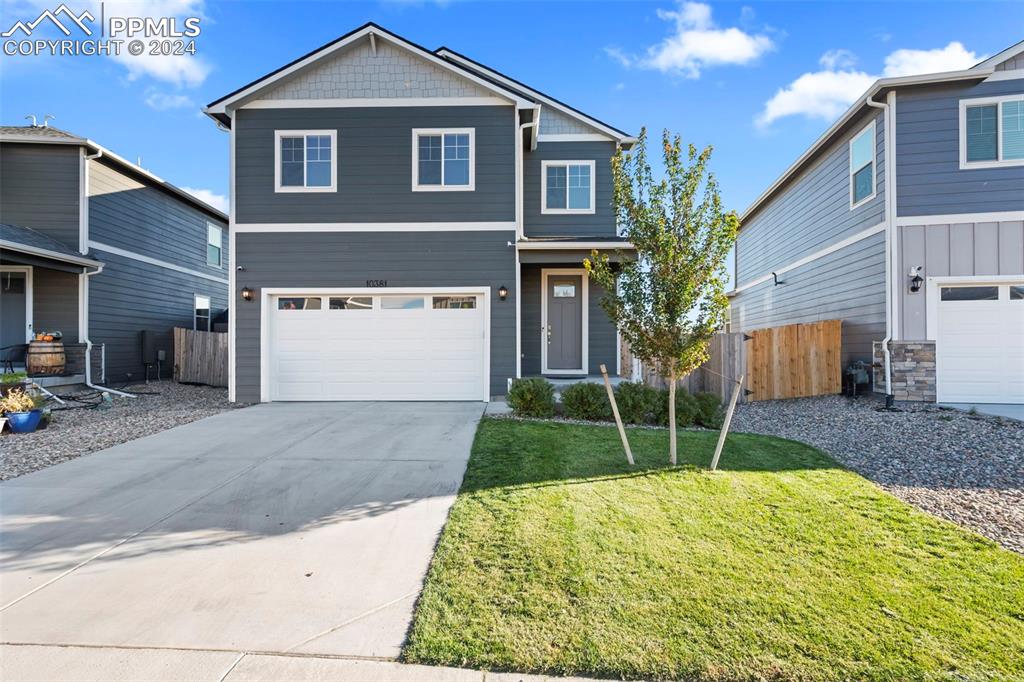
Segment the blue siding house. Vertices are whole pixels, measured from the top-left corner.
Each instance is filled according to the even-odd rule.
[[[730,322],[734,331],[829,319],[843,320],[843,361],[873,363],[875,390],[900,399],[952,403],[1024,403],[1024,41],[965,71],[880,79],[744,212],[737,242]]]
[[[38,332],[61,332],[67,358],[66,376],[46,379],[48,384],[100,383],[121,384],[172,372],[172,327],[212,330],[214,318],[227,308],[228,254],[227,215],[92,141],[46,125],[0,128],[0,346],[11,369],[24,361],[24,344]],[[150,331],[152,357],[143,355],[142,334]]]
[[[204,111],[231,135],[231,398],[245,402],[288,400],[485,400],[505,394],[512,379],[523,376],[585,377],[618,363],[619,343],[617,332],[598,305],[603,292],[587,278],[582,261],[595,248],[626,259],[632,248],[619,237],[611,205],[611,156],[636,142],[633,137],[448,48],[429,50],[370,23],[209,104]]]

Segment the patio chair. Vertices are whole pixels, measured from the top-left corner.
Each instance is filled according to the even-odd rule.
[[[24,364],[28,346],[28,344],[15,344],[0,348],[0,365],[3,373],[14,373],[14,362]]]

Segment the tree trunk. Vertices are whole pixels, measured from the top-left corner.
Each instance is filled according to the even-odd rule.
[[[676,403],[675,399],[676,393],[676,375],[674,370],[670,372],[669,395],[669,407],[668,405],[669,419],[670,451],[670,464],[674,467],[677,463],[676,421]]]

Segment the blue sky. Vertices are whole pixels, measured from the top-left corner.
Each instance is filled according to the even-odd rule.
[[[446,45],[627,131],[671,129],[697,145],[715,145],[714,165],[726,205],[741,211],[790,164],[877,76],[961,69],[1022,39],[1024,9],[1012,3],[729,2],[712,4],[668,2],[428,2],[396,1],[365,3],[156,0],[146,3],[106,2],[106,15],[200,16],[202,30],[194,57],[133,60],[104,57],[0,57],[0,122],[18,126],[27,113],[56,115],[54,125],[88,137],[175,183],[217,200],[227,194],[228,137],[198,111],[201,106],[370,20],[428,48]],[[36,0],[2,0],[2,30],[57,4]],[[99,0],[68,1],[71,10],[98,9]]]

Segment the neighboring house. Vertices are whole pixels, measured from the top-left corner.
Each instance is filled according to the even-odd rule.
[[[231,133],[232,304],[231,397],[240,401],[373,399],[380,400],[456,399],[483,400],[505,394],[512,379],[519,376],[580,377],[596,374],[601,363],[614,372],[619,358],[617,330],[598,305],[603,292],[587,278],[582,261],[595,248],[623,259],[632,248],[618,237],[612,206],[611,156],[635,138],[445,47],[432,52],[370,23],[213,102],[204,111]]]
[[[141,332],[152,331],[153,352],[163,351],[162,371],[166,376],[172,368],[171,328],[176,326],[209,330],[212,316],[227,308],[228,258],[227,217],[221,212],[90,140],[48,126],[0,127],[0,313],[2,317],[0,347],[27,343],[36,332],[61,331],[68,359],[68,372],[62,383],[101,382],[117,384],[146,377]],[[149,377],[156,378],[157,365],[150,363]]]
[[[843,363],[875,362],[875,390],[892,394],[897,399],[968,403],[1024,403],[1024,41],[965,71],[879,80],[771,186],[744,212],[736,247],[731,329],[737,331],[834,318],[843,319]]]

